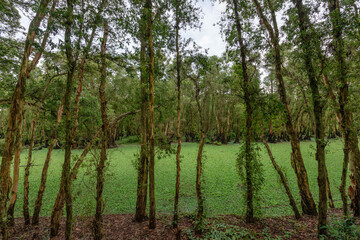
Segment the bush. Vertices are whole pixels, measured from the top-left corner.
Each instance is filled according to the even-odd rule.
[[[323,237],[320,239],[330,239],[353,240],[360,239],[360,230],[358,226],[357,227],[354,221],[356,221],[355,220],[351,218],[343,218],[339,219],[335,218],[332,218],[328,226],[328,237]]]

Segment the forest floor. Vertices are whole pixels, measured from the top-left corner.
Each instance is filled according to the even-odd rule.
[[[104,239],[124,239],[128,240],[135,239],[203,239],[308,239],[317,239],[317,217],[303,216],[301,220],[297,220],[292,216],[288,216],[259,219],[255,224],[246,224],[241,217],[234,215],[226,215],[209,218],[204,226],[203,234],[201,237],[194,234],[193,227],[193,221],[188,217],[182,217],[180,227],[180,238],[177,238],[179,232],[171,227],[171,216],[167,215],[162,215],[158,216],[157,227],[153,230],[148,229],[147,221],[139,223],[133,221],[135,215],[131,214],[119,214],[115,215],[104,215]],[[16,219],[16,225],[10,229],[11,239],[48,239],[49,233],[49,225],[50,219],[47,217],[41,217],[39,226],[24,226],[23,218]],[[92,239],[92,218],[88,217],[77,217],[73,229],[73,239]],[[333,228],[333,222],[340,222],[342,214],[341,209],[329,209],[329,218]],[[59,239],[64,239],[64,218],[60,230]],[[348,234],[346,239],[355,239]],[[360,222],[356,222],[357,227]],[[337,237],[334,239],[343,239]]]

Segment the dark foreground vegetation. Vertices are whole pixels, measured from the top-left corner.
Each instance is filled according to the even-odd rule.
[[[356,225],[360,212],[360,153],[358,141],[360,122],[359,105],[360,33],[359,2],[355,0],[328,0],[314,1],[292,0],[213,0],[215,5],[221,4],[225,10],[219,23],[227,50],[220,56],[209,56],[206,49],[184,35],[185,30],[201,28],[201,4],[191,0],[104,0],[92,1],[70,0],[2,0],[0,6],[0,135],[2,139],[0,175],[0,227],[3,240],[12,239],[17,225],[34,226],[52,239],[77,237],[76,216],[90,217],[81,222],[80,231],[87,231],[95,239],[109,238],[105,223],[118,220],[136,239],[146,231],[156,234],[160,226],[172,233],[182,232],[182,225],[190,225],[188,237],[195,236],[212,238],[210,234],[232,234],[240,229],[227,223],[209,223],[214,212],[209,211],[208,199],[226,195],[226,191],[207,192],[209,178],[234,190],[238,196],[230,199],[239,206],[241,218],[252,230],[274,220],[259,218],[264,206],[264,193],[272,191],[266,171],[273,168],[272,176],[280,180],[283,201],[287,202],[296,224],[308,219],[318,238],[358,238]],[[121,173],[111,166],[111,148],[124,138],[140,145],[125,168],[133,171],[131,192],[117,182],[115,195],[122,192],[131,195],[131,212],[135,215],[103,216],[107,209],[106,186],[109,172],[118,177]],[[207,153],[208,144],[225,145],[233,141],[238,144],[236,151],[229,159],[232,163],[228,171],[215,178],[225,160],[220,158],[213,162],[217,171],[206,177],[206,161],[215,153]],[[75,181],[85,174],[92,187],[87,194],[92,200],[85,215],[77,214],[76,203],[79,192]],[[286,155],[276,156],[268,143],[288,142],[290,148]],[[337,138],[343,152],[331,167],[332,138]],[[159,186],[164,183],[173,188],[163,207],[159,202]],[[195,196],[191,214],[184,211],[184,190]],[[164,169],[172,173],[165,180],[158,176],[162,159],[170,161],[173,167]],[[338,236],[333,237],[335,217],[328,218],[329,211],[337,211],[340,221]],[[187,155],[184,141],[197,143],[191,154]],[[314,140],[310,157],[302,141]],[[44,153],[41,161],[37,161],[37,148]],[[226,183],[229,173],[237,184]],[[50,179],[56,175],[57,185],[50,186]],[[116,161],[121,162],[126,156],[118,153]],[[124,207],[124,203],[118,200],[113,206]],[[183,165],[187,160],[192,162],[191,168]],[[60,151],[62,161],[54,161]],[[167,207],[168,215],[158,215]],[[188,189],[183,189],[186,181],[191,182]],[[193,171],[192,178],[187,178],[187,171]],[[271,160],[264,164],[265,153]],[[284,217],[286,226],[292,217]],[[34,182],[35,171],[40,173]],[[289,238],[302,234],[298,231]],[[279,204],[280,200],[275,200],[272,205]],[[16,219],[21,213],[23,220]]]

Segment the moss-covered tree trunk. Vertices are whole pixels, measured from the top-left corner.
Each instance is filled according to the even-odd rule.
[[[313,108],[315,123],[315,134],[317,150],[316,151],[316,159],[318,163],[318,175],[319,197],[319,202],[318,207],[319,211],[318,220],[318,233],[320,237],[322,235],[327,236],[327,183],[326,178],[327,180],[325,157],[325,149],[326,145],[325,140],[325,129],[323,116],[324,102],[320,94],[319,87],[319,80],[317,79],[315,70],[312,61],[313,57],[312,42],[312,37],[314,34],[310,25],[310,21],[305,11],[302,0],[294,0],[294,1],[299,19],[299,23],[301,46],[303,58],[307,73],[313,101]]]
[[[291,206],[297,220],[301,218],[301,215],[297,207],[296,202],[287,183],[287,182],[286,178],[281,169],[276,162],[274,157],[269,146],[264,137],[263,137],[262,141],[267,150],[268,154],[273,165],[278,174],[285,189],[287,195],[289,199],[290,206]]]
[[[9,226],[13,226],[15,225],[14,216],[15,204],[17,199],[17,195],[19,178],[20,158],[21,150],[22,138],[22,134],[24,119],[25,109],[20,115],[20,119],[18,127],[16,132],[15,149],[14,157],[13,176],[12,187],[9,205],[7,214],[8,220],[8,224]]]
[[[50,163],[52,152],[57,142],[57,132],[60,125],[63,112],[65,97],[65,95],[61,102],[58,110],[56,122],[52,133],[50,137],[50,143],[45,161],[43,167],[40,182],[37,198],[36,198],[34,207],[34,211],[32,219],[32,224],[34,225],[38,225],[39,223],[39,219],[42,203],[43,196],[46,188],[47,174]]]
[[[180,5],[180,0],[176,0],[175,19],[175,31],[176,37],[175,35],[176,53],[176,68],[177,90],[177,124],[176,133],[178,145],[177,144],[176,159],[176,178],[175,191],[174,208],[173,225],[174,229],[178,227],[179,215],[178,205],[179,201],[180,185],[180,174],[181,168],[180,164],[181,158],[181,150],[182,146],[181,137],[181,57],[179,47],[179,40],[180,18],[180,9],[179,11]]]
[[[64,188],[66,208],[66,218],[65,235],[65,239],[70,240],[72,233],[72,219],[73,215],[72,210],[72,203],[71,184],[70,173],[72,139],[71,130],[72,132],[72,118],[71,103],[71,99],[76,62],[73,55],[73,51],[71,39],[72,35],[73,19],[73,0],[67,0],[67,5],[65,27],[65,48],[67,61],[67,65],[68,69],[65,93],[64,109],[65,117],[65,154],[61,180],[64,184]]]
[[[35,113],[32,114],[36,116],[32,119],[31,129],[30,144],[28,152],[28,156],[27,163],[25,168],[24,177],[24,181],[23,186],[24,184],[23,208],[23,213],[25,225],[29,225],[30,223],[29,202],[29,181],[30,169],[32,162],[32,153],[34,145],[36,135],[36,131],[39,117],[41,109],[42,103],[48,88],[53,78],[60,75],[56,75],[53,77],[49,78],[48,82],[46,84],[40,97],[38,106],[36,108]]]
[[[253,107],[251,101],[250,83],[250,79],[248,75],[248,70],[246,56],[246,48],[244,44],[243,31],[239,14],[239,9],[237,0],[233,0],[233,4],[234,8],[233,10],[235,18],[235,22],[237,33],[238,42],[240,50],[241,63],[242,71],[243,84],[242,88],[244,93],[244,97],[246,112],[246,120],[245,127],[246,125],[245,140],[245,170],[246,192],[246,209],[245,218],[247,223],[252,223],[255,221],[254,216],[254,191],[253,182],[252,151],[251,147],[252,137],[252,117]]]
[[[195,230],[197,234],[201,234],[203,225],[204,211],[204,200],[202,190],[202,159],[203,149],[205,144],[206,130],[206,125],[205,123],[203,110],[200,101],[200,86],[198,80],[199,79],[193,79],[195,86],[195,95],[200,121],[201,135],[198,152],[197,156],[196,171],[196,183],[197,205],[197,210],[196,223]]]
[[[37,29],[45,15],[47,7],[51,0],[43,0],[39,3],[39,7],[34,17],[30,23],[29,29],[26,37],[23,56],[20,66],[20,73],[18,79],[18,81],[13,94],[9,113],[7,130],[5,136],[5,144],[4,144],[2,160],[0,170],[0,225],[2,232],[2,236],[4,240],[10,239],[9,238],[6,213],[7,209],[7,202],[8,196],[11,186],[10,167],[12,160],[17,129],[18,129],[22,120],[21,115],[24,110],[27,69],[32,46],[35,38]]]
[[[275,13],[272,7],[271,1],[267,1],[270,9],[273,25],[272,27],[265,15],[264,16],[263,10],[258,0],[253,0],[259,16],[266,28],[270,36],[275,56],[275,63],[276,77],[278,84],[278,91],[281,101],[284,106],[286,120],[285,124],[287,133],[290,137],[290,139],[292,150],[292,158],[294,162],[294,170],[297,177],[298,188],[299,188],[301,199],[301,204],[303,213],[310,215],[317,215],[316,205],[310,190],[308,178],[307,173],[302,156],[300,148],[300,144],[297,132],[293,124],[293,121],[289,104],[287,97],[287,95],[282,73],[282,62],[280,50],[279,38],[279,34],[276,17]]]
[[[103,134],[102,139],[100,158],[99,163],[97,167],[97,176],[96,199],[96,210],[94,224],[94,231],[95,239],[99,240],[103,238],[102,228],[103,220],[102,216],[103,210],[103,204],[102,195],[104,183],[104,172],[105,164],[107,157],[106,151],[108,144],[108,132],[109,126],[107,114],[107,107],[105,91],[106,83],[106,57],[105,55],[106,51],[106,47],[108,36],[108,22],[104,22],[104,30],[103,41],[101,47],[101,72],[99,92],[101,107],[102,129]]]
[[[147,28],[148,47],[149,61],[148,71],[149,79],[149,141],[150,145],[149,150],[149,192],[150,198],[149,221],[149,228],[153,230],[156,226],[156,217],[155,194],[155,171],[154,173],[155,165],[155,137],[154,133],[155,129],[154,122],[154,75],[155,71],[154,64],[155,64],[154,59],[153,34],[153,15],[152,13],[153,9],[152,0],[146,0],[145,7],[146,12]]]
[[[338,83],[338,94],[339,110],[341,117],[341,127],[343,131],[344,145],[344,155],[343,174],[342,178],[345,182],[344,174],[346,178],[346,172],[348,163],[350,160],[350,178],[352,178],[354,183],[352,187],[353,187],[354,196],[352,198],[352,204],[354,212],[354,216],[360,216],[360,153],[358,145],[358,140],[356,132],[353,128],[352,114],[348,108],[349,106],[349,85],[347,79],[347,64],[345,58],[345,53],[343,36],[342,36],[345,23],[342,18],[340,8],[340,2],[337,0],[329,0],[328,4],[330,13],[330,20],[332,24],[333,42],[335,52],[336,68]],[[342,189],[345,184],[342,182]]]
[[[137,197],[135,217],[135,221],[140,222],[144,221],[146,217],[146,205],[147,201],[148,181],[148,153],[148,142],[148,104],[147,75],[148,77],[147,70],[146,60],[147,62],[146,53],[146,49],[147,41],[145,32],[146,30],[145,17],[145,12],[143,12],[140,24],[140,40],[141,44],[140,49],[140,72],[141,102],[140,131],[141,139],[140,156],[138,168],[138,176]]]

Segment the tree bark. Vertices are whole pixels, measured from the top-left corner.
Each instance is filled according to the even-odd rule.
[[[45,161],[43,166],[41,178],[37,198],[35,202],[34,211],[32,219],[32,225],[38,225],[39,223],[39,219],[42,203],[43,194],[44,194],[46,188],[47,174],[51,158],[52,152],[57,142],[57,131],[60,125],[63,112],[65,98],[65,94],[59,106],[56,122],[52,133],[50,139],[50,143]]]
[[[25,224],[25,225],[29,225],[30,223],[29,202],[29,181],[30,169],[32,162],[32,153],[34,145],[36,134],[36,130],[39,117],[41,108],[45,95],[50,84],[53,78],[64,74],[57,74],[49,79],[44,88],[39,100],[39,104],[36,109],[35,117],[32,122],[31,129],[30,146],[28,152],[28,157],[27,164],[25,169],[24,178],[24,193],[23,212]]]
[[[273,9],[271,4],[269,4],[273,23],[273,28],[264,14],[261,6],[258,0],[253,0],[260,18],[265,25],[270,36],[274,51],[275,55],[275,61],[276,77],[278,84],[278,90],[281,101],[284,105],[286,120],[285,124],[287,132],[290,137],[291,144],[292,150],[292,157],[296,164],[294,170],[297,177],[298,188],[299,188],[301,199],[301,204],[303,213],[310,215],[317,215],[316,206],[310,190],[307,173],[302,156],[300,148],[300,144],[297,133],[293,125],[293,123],[286,91],[285,85],[282,74],[282,63],[280,50],[279,37],[279,33],[275,13]]]
[[[45,15],[45,11],[51,0],[42,0],[39,5],[39,7],[34,18],[30,23],[29,29],[26,38],[22,60],[20,67],[20,72],[17,84],[13,93],[11,105],[9,113],[7,130],[5,136],[5,141],[2,160],[0,170],[0,224],[2,232],[2,236],[4,240],[9,239],[9,235],[7,225],[6,213],[8,196],[11,186],[10,167],[12,159],[16,132],[22,120],[20,115],[22,114],[24,107],[27,72],[27,67],[28,65],[30,52],[36,35],[36,31]]]
[[[150,198],[149,221],[149,229],[155,229],[156,225],[155,187],[155,174],[154,170],[155,164],[155,147],[154,124],[154,59],[153,36],[153,21],[152,12],[153,8],[152,4],[152,0],[147,0],[145,5],[145,9],[147,12],[147,20],[148,26],[147,30],[149,58],[149,66],[148,70],[149,76],[149,140],[150,144],[149,161],[149,192]]]
[[[102,14],[105,3],[105,0],[102,0],[100,4],[99,5],[97,14],[95,15],[94,20],[92,27],[92,31],[90,35],[90,37],[84,50],[80,64],[78,72],[78,86],[75,99],[74,105],[73,118],[74,120],[72,130],[72,139],[75,139],[76,131],[78,124],[78,118],[80,106],[79,105],[80,97],[82,92],[83,86],[84,67],[95,35],[100,19],[101,14]]]
[[[252,223],[255,221],[254,216],[253,195],[254,197],[253,176],[253,170],[251,165],[252,159],[252,151],[251,147],[252,137],[252,116],[253,108],[251,102],[250,84],[250,80],[248,74],[248,70],[246,58],[246,49],[243,40],[243,31],[242,29],[237,0],[233,0],[235,20],[236,28],[238,36],[238,43],[240,48],[241,62],[243,82],[244,99],[246,108],[246,122],[245,145],[245,158],[246,198],[246,214],[245,218],[247,223]]]
[[[71,39],[72,35],[73,17],[73,0],[67,0],[67,11],[65,25],[65,48],[67,60],[68,70],[66,87],[65,92],[64,113],[65,111],[65,154],[62,174],[61,181],[64,182],[64,188],[66,207],[66,218],[65,235],[65,239],[70,240],[72,233],[72,203],[71,184],[70,173],[72,138],[71,132],[72,130],[72,118],[71,105],[70,103],[71,99],[71,95],[73,84],[74,73],[75,73],[76,62],[74,59]]]
[[[201,135],[200,141],[197,158],[196,175],[196,186],[197,200],[198,206],[197,213],[195,230],[197,234],[202,234],[204,207],[204,200],[202,192],[202,159],[203,149],[205,144],[206,128],[203,112],[200,101],[200,87],[198,81],[198,79],[193,79],[195,85],[195,89],[196,93],[195,96],[198,110],[200,119]]]
[[[347,169],[347,161],[350,161],[350,179],[353,178],[355,185],[353,187],[354,196],[352,199],[352,204],[354,212],[354,216],[359,217],[360,215],[360,154],[357,135],[353,128],[352,113],[348,110],[349,102],[349,85],[347,79],[348,70],[347,69],[347,64],[344,55],[344,41],[342,36],[344,25],[340,10],[340,4],[338,0],[329,0],[330,20],[332,24],[333,40],[335,51],[335,55],[338,84],[338,95],[339,109],[342,121],[341,126],[343,130],[344,144],[344,162],[343,167]],[[353,156],[349,159],[348,153]],[[344,168],[343,173],[342,179],[344,176]]]
[[[303,58],[307,72],[313,101],[315,124],[315,134],[317,150],[316,153],[316,159],[318,163],[318,175],[319,197],[319,202],[318,207],[319,211],[318,220],[318,236],[326,236],[327,234],[327,175],[325,157],[325,149],[326,145],[325,138],[325,129],[323,117],[323,111],[325,103],[321,97],[318,85],[318,81],[312,61],[313,56],[312,51],[312,47],[311,45],[313,32],[311,32],[310,21],[305,11],[302,0],[294,0],[299,19],[299,27],[300,31],[301,47],[303,51]]]
[[[15,148],[14,158],[13,175],[12,189],[10,199],[7,215],[8,219],[8,224],[9,226],[13,226],[15,225],[14,216],[15,204],[17,199],[17,195],[19,178],[20,157],[21,152],[22,136],[22,129],[25,111],[24,109],[23,112],[19,115],[21,120],[19,123],[16,133]]]
[[[229,137],[230,125],[230,120],[231,106],[232,102],[233,101],[229,100],[227,113],[227,117],[226,128],[224,135],[224,142],[222,143],[227,144],[228,144]]]
[[[285,176],[280,168],[277,164],[274,158],[270,148],[264,137],[263,138],[263,143],[266,148],[271,161],[280,178],[285,189],[287,195],[289,199],[289,202],[295,215],[296,220],[297,219],[300,219],[301,217],[300,213],[297,207],[295,200],[287,183]]]
[[[103,210],[103,204],[102,195],[104,183],[104,173],[105,163],[107,159],[106,151],[108,144],[108,132],[109,126],[107,114],[107,107],[105,90],[106,84],[106,56],[105,58],[107,40],[108,36],[108,24],[107,20],[104,24],[104,30],[103,41],[101,47],[101,63],[102,65],[100,81],[99,93],[101,105],[102,127],[103,136],[102,137],[102,143],[99,163],[97,167],[97,180],[96,209],[94,225],[94,231],[95,239],[100,240],[103,238],[102,228],[103,220],[102,216]]]
[[[141,44],[140,49],[140,67],[141,101],[141,115],[140,119],[141,123],[140,130],[141,128],[141,146],[139,163],[138,168],[138,176],[137,199],[136,206],[135,221],[140,222],[144,221],[146,217],[147,189],[148,191],[148,166],[149,162],[148,149],[149,151],[148,144],[149,144],[148,139],[148,92],[147,87],[148,85],[147,80],[146,51],[147,40],[146,37],[146,29],[145,22],[146,18],[145,13],[143,13],[140,25],[140,40]]]
[[[179,200],[180,182],[180,178],[181,164],[180,166],[182,144],[181,139],[181,57],[179,48],[179,44],[180,14],[180,0],[177,0],[176,3],[175,18],[176,22],[175,25],[176,37],[175,41],[176,47],[176,61],[177,95],[177,128],[176,132],[178,144],[177,148],[176,157],[176,176],[175,193],[174,206],[173,227],[178,228],[179,215],[178,204]]]

